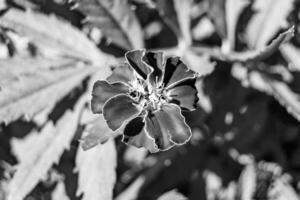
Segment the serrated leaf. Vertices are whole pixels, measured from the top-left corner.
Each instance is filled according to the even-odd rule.
[[[75,0],[78,2],[77,9],[87,16],[85,22],[91,26],[98,27],[105,36],[113,43],[127,50],[135,49],[144,47],[144,43],[143,38],[142,31],[138,21],[135,15],[127,3],[127,1],[121,0]]]
[[[42,58],[28,59],[18,59],[12,59],[1,61],[0,76],[1,95],[0,96],[0,122],[8,123],[24,116],[28,119],[30,119],[37,113],[46,108],[52,107],[62,98],[74,88],[79,85],[84,78],[96,71],[95,68],[86,66],[76,62],[69,62],[65,63],[65,60],[47,60]],[[59,67],[56,70],[50,67],[57,63]]]
[[[17,166],[17,170],[8,186],[7,196],[7,200],[22,200],[36,185],[44,177],[51,166],[58,161],[65,149],[69,148],[72,139],[76,131],[82,108],[87,100],[85,94],[76,104],[73,111],[67,111],[54,126],[52,122],[50,122],[42,129],[40,133],[33,133],[25,139],[25,141],[14,139],[11,144],[13,150],[19,159],[20,162]],[[30,149],[26,148],[30,144],[31,144]],[[22,145],[23,141],[25,144]]]
[[[283,44],[289,41],[294,35],[294,27],[292,27],[286,31],[282,33],[277,37],[268,45],[261,48],[259,48],[255,50],[251,50],[243,52],[234,52],[224,53],[221,51],[217,49],[210,49],[198,47],[194,47],[193,50],[198,53],[203,54],[205,53],[217,59],[230,62],[240,62],[244,63],[252,61],[259,61],[267,58],[276,52],[281,46]]]
[[[84,137],[80,139],[80,143],[83,150],[87,150],[92,148],[99,144],[103,144],[107,142],[110,138],[113,138],[122,133],[118,132],[120,131],[114,132],[107,126],[107,125],[102,115],[100,116],[98,116],[97,119],[93,120],[92,122],[88,123],[86,129],[87,133]]]
[[[247,41],[249,45],[253,48],[261,48],[267,45],[270,39],[282,28],[286,22],[286,18],[292,9],[294,0],[256,0],[252,7],[255,13],[251,19],[247,27],[246,32]]]
[[[66,192],[65,183],[64,184],[63,180],[60,180],[57,184],[55,188],[52,193],[51,198],[53,200],[70,200],[70,199],[67,194]]]
[[[109,140],[108,142],[102,145],[99,145],[89,151],[85,151],[79,147],[76,158],[76,171],[79,173],[78,182],[77,196],[83,194],[82,200],[87,200],[112,199],[113,195],[113,190],[116,179],[116,174],[115,170],[116,166],[117,158],[115,146],[113,140]]]
[[[262,60],[270,56],[278,50],[280,46],[291,39],[294,35],[294,27],[292,27],[286,31],[282,33],[268,45],[263,47],[261,47],[261,49],[256,50],[238,54],[236,56],[237,60],[244,62],[253,61]]]
[[[24,36],[28,37],[29,40],[37,46],[39,51],[46,57],[56,58],[57,57],[64,57],[71,58],[79,60],[91,62],[95,64],[103,63],[106,59],[106,55],[100,52],[94,44],[79,30],[72,26],[68,23],[58,18],[53,15],[48,16],[34,12],[29,10],[25,12],[14,9],[10,9],[0,20],[0,26],[7,27],[15,31]]]

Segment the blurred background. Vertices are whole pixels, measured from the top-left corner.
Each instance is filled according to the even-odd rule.
[[[132,200],[137,199],[148,200],[232,200],[299,199],[300,187],[300,38],[299,29],[300,1],[295,0],[103,0],[0,0],[0,186],[0,200]],[[105,79],[113,69],[125,62],[124,55],[127,51],[141,48],[164,51],[165,57],[178,56],[192,69],[201,75],[197,83],[199,107],[196,111],[183,113],[194,135],[187,144],[163,152],[149,153],[145,148],[138,148],[124,144],[120,132],[112,132],[106,125],[101,115],[92,114],[90,107],[91,89],[96,80]]]

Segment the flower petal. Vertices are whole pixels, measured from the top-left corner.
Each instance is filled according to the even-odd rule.
[[[163,62],[164,59],[163,52],[145,52],[147,53],[143,56],[142,60],[151,67],[152,71],[149,76],[149,80],[152,85],[158,84],[159,85],[160,85],[162,80],[164,63]]]
[[[165,87],[172,87],[177,84],[178,84],[183,81],[189,79],[196,78],[196,72],[195,72],[191,70],[181,61],[179,57],[169,57],[166,62],[163,81],[165,85]]]
[[[165,130],[162,130],[159,120],[155,114],[151,113],[149,113],[147,118],[146,119],[146,125],[145,129],[149,136],[153,138],[155,142],[156,147],[160,150],[164,151],[169,149],[175,145],[170,139],[170,135],[166,132],[163,131]]]
[[[150,69],[142,60],[142,58],[145,52],[145,50],[134,50],[126,53],[125,56],[128,62],[133,69],[145,80],[146,80],[148,75],[151,71],[151,67]]]
[[[167,91],[169,98],[170,96],[172,100],[169,102],[179,105],[180,107],[191,111],[196,109],[197,105],[197,103],[199,99],[197,95],[197,90],[195,85],[196,79],[190,79],[172,88]]]
[[[123,142],[134,146],[139,148],[143,147],[147,149],[152,153],[158,152],[158,149],[156,149],[154,143],[153,139],[149,138],[145,132],[144,128],[145,126],[144,120],[143,117],[139,116],[130,121],[126,126],[124,130]]]
[[[135,78],[133,69],[126,63],[122,63],[122,64],[115,68],[114,68],[112,73],[106,80],[111,83],[120,82],[127,83],[132,82]]]
[[[91,108],[93,113],[102,113],[102,109],[105,102],[110,98],[116,95],[128,92],[129,88],[126,85],[119,82],[117,83],[110,84],[106,81],[98,81],[94,83],[92,93]]]
[[[126,95],[122,94],[110,98],[104,105],[103,108],[103,115],[109,127],[114,131],[121,127],[124,122],[131,119],[134,116],[140,112],[140,110],[137,106],[137,102],[136,102],[130,97]]]
[[[176,105],[172,104],[166,104],[162,106],[161,110],[156,111],[152,113],[149,113],[146,119],[146,130],[149,135],[155,139],[156,144],[160,150],[166,150],[170,148],[175,144],[184,144],[190,139],[191,135],[191,131],[189,127],[185,122],[184,118],[181,114],[180,108]]]

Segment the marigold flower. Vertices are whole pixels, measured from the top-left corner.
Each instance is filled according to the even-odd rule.
[[[102,113],[109,127],[114,131],[124,126],[123,137],[123,142],[139,147],[144,147],[153,152],[160,150],[166,150],[176,145],[180,145],[185,143],[191,138],[191,129],[186,123],[181,111],[190,111],[195,109],[198,99],[195,84],[197,73],[191,70],[181,61],[179,57],[171,57],[164,61],[163,52],[145,52],[145,50],[128,51],[125,55],[128,63],[114,69],[111,75],[105,80],[100,80],[95,83],[93,89],[91,105],[93,113]]]

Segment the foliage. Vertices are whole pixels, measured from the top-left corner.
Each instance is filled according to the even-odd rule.
[[[39,199],[67,200],[86,199],[116,199],[120,200],[143,199],[205,199],[210,200],[299,199],[300,167],[300,44],[299,23],[300,1],[296,0],[141,0],[0,0],[0,160],[0,199],[6,200]]]

